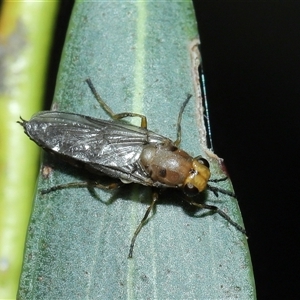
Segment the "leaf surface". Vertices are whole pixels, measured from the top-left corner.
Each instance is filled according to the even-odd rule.
[[[129,185],[114,192],[109,192],[98,190],[94,193],[85,189],[65,189],[41,196],[38,191],[28,236],[24,267],[19,294],[21,299],[81,299],[251,299],[256,298],[250,256],[245,237],[218,215],[200,211],[194,212],[181,201],[180,193],[169,191],[163,193],[153,215],[138,236],[134,250],[133,259],[127,259],[131,238],[151,201],[151,189],[136,185]],[[200,93],[195,79],[197,68],[197,29],[192,2],[188,1],[135,1],[130,2],[84,1],[76,3],[70,24],[60,68],[53,108],[57,110],[74,112],[104,119],[109,118],[98,105],[85,82],[90,77],[103,100],[117,113],[130,111],[147,115],[149,129],[172,139],[176,140],[176,125],[180,106],[190,92],[194,96],[183,114],[181,147],[194,156],[201,154],[207,157],[204,144],[206,139]],[[58,184],[84,180],[82,172],[47,155],[42,167],[50,166],[50,176],[39,176],[39,190]],[[239,223],[243,222],[235,199],[228,196],[215,197],[211,192],[203,193],[201,201],[218,206]],[[208,157],[214,178],[225,176],[216,158]],[[230,181],[221,183],[222,188],[231,189]]]

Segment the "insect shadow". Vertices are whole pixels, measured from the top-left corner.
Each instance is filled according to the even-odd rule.
[[[67,188],[87,188],[92,195],[99,199],[94,188],[98,188],[109,191],[128,183],[137,184],[153,188],[152,200],[134,233],[131,241],[128,258],[132,258],[135,241],[142,228],[148,221],[151,212],[155,212],[155,208],[161,193],[166,189],[183,191],[184,199],[189,205],[199,209],[205,209],[218,214],[238,230],[245,234],[245,229],[234,221],[223,211],[215,206],[203,203],[197,201],[197,197],[209,190],[217,196],[223,194],[234,197],[236,196],[231,192],[210,184],[211,181],[216,184],[227,179],[227,177],[210,180],[211,175],[208,161],[201,156],[192,157],[185,151],[179,148],[181,140],[181,121],[184,110],[192,95],[187,96],[180,109],[177,122],[177,139],[173,141],[148,129],[146,116],[137,113],[127,112],[115,114],[100,96],[89,78],[86,82],[95,98],[106,113],[110,116],[112,120],[104,120],[67,112],[53,111],[43,111],[36,114],[28,121],[22,119],[18,122],[24,129],[29,138],[48,152],[52,153],[66,162],[85,171],[85,179],[71,183],[56,185],[40,192],[44,194]],[[128,117],[138,117],[141,121],[141,126],[135,126],[122,121]],[[105,183],[103,174],[111,178],[111,182]],[[170,197],[166,197],[167,201],[170,205]]]
[[[50,169],[73,178],[71,184],[69,183],[57,185],[53,185],[49,188],[44,182],[51,178],[49,176],[45,177],[43,175],[44,183],[42,184],[46,186],[38,191],[43,195],[60,190],[65,189],[81,189],[84,187],[76,184],[80,182],[88,183],[84,186],[92,197],[97,200],[106,205],[109,205],[121,198],[125,200],[132,200],[130,196],[130,192],[136,184],[124,185],[120,184],[120,188],[115,188],[106,190],[106,193],[112,194],[111,195],[108,200],[103,200],[98,193],[99,189],[95,188],[94,183],[100,181],[102,185],[108,186],[117,181],[118,180],[113,181],[113,179],[104,174],[100,176],[87,171],[81,165],[76,162],[73,164],[69,161],[68,163],[66,162],[56,154],[45,152],[43,155],[43,164],[42,168],[49,167]],[[145,203],[149,204],[151,201],[145,197],[148,200]]]
[[[212,210],[204,211],[200,208],[190,204],[185,200],[186,196],[182,193],[178,193],[178,191],[173,189],[156,189],[159,196],[159,202],[153,207],[151,216],[148,217],[143,224],[144,227],[154,216],[157,210],[157,206],[161,206],[165,205],[169,206],[180,207],[188,216],[195,218],[202,218],[216,213]],[[123,185],[119,188],[105,191],[110,194],[107,200],[103,200],[99,194],[98,190],[91,184],[86,187],[91,197],[105,205],[110,205],[120,199],[127,201],[131,201],[133,200],[131,196],[134,190],[138,189],[140,203],[147,205],[151,205],[152,199],[147,196],[149,196],[149,191],[145,191],[145,187],[137,184]],[[71,165],[65,162],[52,153],[45,152],[43,156],[43,166],[48,166],[52,169],[68,176],[72,176],[77,181],[82,181],[93,182],[99,180],[99,176],[86,171],[87,170],[81,169],[77,164],[77,167]],[[206,190],[197,195],[197,202],[204,204],[210,197],[211,192]],[[101,178],[101,183],[105,185],[111,184],[112,178],[104,175]],[[81,186],[64,186],[63,189],[83,188]],[[43,194],[49,194],[49,188],[39,190]],[[59,186],[54,185],[55,190],[59,190]],[[202,211],[200,215],[198,211]],[[43,179],[48,180],[48,177]]]

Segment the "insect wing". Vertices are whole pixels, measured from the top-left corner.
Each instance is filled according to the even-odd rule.
[[[166,138],[144,128],[139,127],[119,122],[102,120],[76,114],[62,112],[42,111],[33,116],[31,120],[27,121],[23,125],[26,133],[32,140],[45,149],[87,164],[89,170],[104,173],[110,176],[119,178],[129,182],[135,182],[147,185],[151,185],[152,181],[139,162],[139,158],[145,144],[152,143],[162,143]]]

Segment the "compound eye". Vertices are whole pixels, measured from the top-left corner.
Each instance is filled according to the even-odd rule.
[[[195,195],[199,194],[199,190],[192,184],[191,183],[187,183],[183,188],[183,192],[188,196],[190,197],[197,196]]]
[[[197,161],[202,164],[208,168],[210,167],[209,162],[205,159],[201,157],[197,157]]]

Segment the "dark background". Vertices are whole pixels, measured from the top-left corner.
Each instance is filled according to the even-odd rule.
[[[249,243],[256,282],[258,299],[300,299],[300,283],[296,273],[299,253],[298,247],[299,185],[299,135],[300,123],[299,119],[300,83],[299,79],[300,61],[300,6],[297,2],[285,1],[281,3],[273,1],[264,2],[258,1],[200,1],[194,0],[202,45],[201,49],[204,65],[213,139],[214,150],[220,157],[224,158],[235,188],[249,238]],[[73,1],[63,1],[61,7],[52,55],[48,87],[48,101],[52,101],[55,79],[66,28]]]
[[[224,158],[236,191],[249,238],[249,242],[257,290],[258,299],[300,299],[300,289],[299,278],[296,273],[299,254],[299,192],[299,145],[300,113],[299,109],[300,97],[300,48],[300,2],[254,1],[194,1],[202,46],[201,50],[203,59],[212,130],[214,149],[219,156]]]

